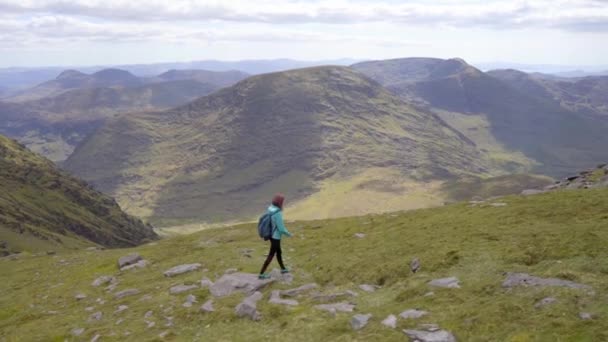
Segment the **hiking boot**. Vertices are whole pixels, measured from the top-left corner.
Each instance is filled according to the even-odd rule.
[[[258,278],[263,280],[265,279],[269,279],[270,277],[270,275],[266,273],[262,273],[264,274],[260,274],[258,277]]]
[[[285,269],[281,269],[281,274],[291,273],[289,272],[291,271],[287,268],[283,268]]]

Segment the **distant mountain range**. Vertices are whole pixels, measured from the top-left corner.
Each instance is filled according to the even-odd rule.
[[[146,226],[139,220],[125,214],[113,199],[96,191],[85,183],[70,176],[66,173],[57,169],[53,163],[29,151],[14,141],[0,135],[0,256],[21,251],[53,250],[67,248],[81,248],[85,246],[98,245],[108,247],[123,247],[132,246],[158,238],[151,227]]]

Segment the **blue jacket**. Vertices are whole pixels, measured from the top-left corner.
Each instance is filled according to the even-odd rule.
[[[282,213],[278,207],[272,205],[267,209],[269,213],[277,213],[272,215],[271,220],[272,225],[273,229],[272,239],[279,240],[281,239],[282,235],[286,235],[290,238],[292,235],[286,228],[284,224],[283,217]]]

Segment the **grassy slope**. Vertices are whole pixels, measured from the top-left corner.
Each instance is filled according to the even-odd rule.
[[[332,177],[344,178],[356,175],[372,167],[394,168],[419,178],[443,178],[462,173],[490,173],[486,161],[469,141],[447,126],[436,116],[416,109],[395,97],[375,82],[348,68],[340,67],[319,67],[255,76],[184,106],[161,113],[142,113],[119,118],[108,123],[99,130],[66,161],[66,167],[106,191],[113,193],[129,212],[161,222],[193,219],[213,222],[257,213],[258,209],[274,191],[283,191],[291,199],[301,199],[318,190],[319,183]]]
[[[0,287],[0,338],[9,341],[70,339],[69,330],[85,327],[84,341],[99,333],[107,341],[124,339],[123,334],[128,330],[132,340],[155,340],[160,332],[171,331],[170,341],[199,339],[221,341],[268,340],[404,341],[403,332],[382,327],[379,322],[389,314],[396,314],[410,307],[429,310],[430,315],[415,322],[400,320],[398,328],[414,327],[421,322],[436,323],[454,332],[461,341],[601,341],[608,339],[608,307],[604,304],[608,291],[608,254],[605,247],[608,242],[608,190],[555,191],[537,196],[504,198],[507,207],[469,207],[466,203],[402,213],[289,224],[296,237],[283,242],[287,263],[293,268],[297,285],[315,280],[328,292],[354,288],[361,283],[380,283],[384,288],[372,294],[361,293],[355,300],[358,312],[374,314],[369,325],[360,332],[353,332],[349,326],[350,314],[339,314],[335,319],[312,308],[312,304],[305,299],[297,308],[289,309],[268,304],[268,292],[258,306],[264,317],[262,323],[235,318],[233,309],[242,297],[238,295],[215,301],[216,313],[205,315],[197,312],[198,306],[188,309],[182,307],[185,295],[169,296],[167,289],[174,284],[199,281],[202,276],[215,278],[229,267],[256,273],[266,251],[266,245],[260,241],[251,225],[209,230],[192,235],[176,237],[133,249],[67,253],[56,256],[26,256],[14,261],[0,260],[0,272],[4,275]],[[89,284],[99,275],[116,273],[116,258],[136,250],[153,263],[148,268],[119,275],[119,290],[134,287],[143,291],[140,295],[119,300]],[[565,278],[592,285],[595,295],[574,290],[551,288],[521,288],[506,291],[500,285],[507,271],[527,272],[541,276]],[[162,272],[173,265],[199,261],[209,272],[198,272],[172,279],[163,278]],[[459,290],[433,289],[435,296],[424,296],[430,289],[426,284],[430,279],[456,275],[463,283]],[[534,302],[548,296],[558,297],[559,303],[540,310],[534,308]],[[99,323],[86,323],[88,305],[105,314]],[[421,258],[423,269],[414,275],[409,272],[408,263],[413,257]],[[154,311],[155,328],[146,329],[143,316],[149,309]],[[583,322],[577,317],[580,311],[591,312],[600,318]],[[207,290],[196,290],[200,305],[209,297]],[[240,250],[253,247],[253,259],[241,257]],[[174,317],[174,327],[164,327],[163,315]],[[73,296],[82,290],[89,297],[79,303]],[[121,314],[113,313],[121,303],[130,308]],[[352,236],[357,232],[367,233],[362,240]],[[97,297],[107,301],[103,306],[94,302]],[[48,310],[60,311],[57,315],[46,314]],[[125,319],[119,326],[114,323],[120,318]]]
[[[31,251],[67,248],[75,248],[95,244],[106,246],[132,246],[155,237],[154,233],[140,221],[125,214],[113,199],[94,190],[84,183],[56,169],[55,165],[46,159],[33,153],[6,137],[0,136],[0,241],[6,241],[9,251]]]
[[[540,175],[520,174],[513,174],[487,178],[465,177],[444,183],[441,188],[449,200],[456,201],[469,200],[475,197],[487,198],[521,193],[521,191],[528,189],[541,189],[545,186],[552,184],[553,180],[548,177]]]

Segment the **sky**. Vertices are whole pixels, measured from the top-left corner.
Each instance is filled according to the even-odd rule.
[[[537,64],[588,65],[608,65],[608,0],[541,0],[529,1],[463,0],[412,1],[380,0],[375,1],[353,0],[300,1],[296,0],[226,0],[222,1],[166,0],[0,0],[0,67],[19,66],[47,66],[108,65],[203,60],[211,59],[230,60],[287,58],[303,60],[319,60],[343,58],[378,59],[419,56],[444,58],[459,57],[473,63],[504,62]]]

